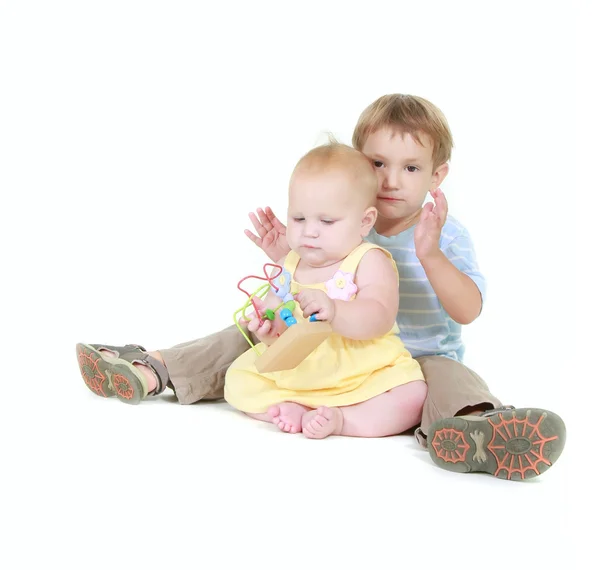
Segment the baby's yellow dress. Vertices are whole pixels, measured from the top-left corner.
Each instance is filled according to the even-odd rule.
[[[370,340],[352,340],[333,333],[302,362],[295,369],[261,374],[255,368],[256,352],[251,348],[232,363],[226,375],[224,397],[232,406],[244,412],[255,413],[266,412],[271,405],[287,402],[295,402],[314,409],[322,405],[333,407],[346,406],[365,401],[400,385],[424,378],[418,362],[414,360],[397,335],[399,330],[396,323],[386,335]],[[281,293],[295,293],[304,288],[318,289],[327,293],[329,297],[352,301],[357,293],[353,280],[356,270],[364,254],[371,249],[379,249],[388,256],[398,276],[396,265],[390,253],[376,245],[363,241],[343,262],[339,269],[327,283],[303,284],[294,281],[294,274],[300,258],[293,250],[287,256],[284,263],[284,271],[275,282],[279,287],[278,295],[285,299]],[[298,305],[293,314],[298,322],[306,321]],[[261,354],[267,347],[261,343],[256,346]]]

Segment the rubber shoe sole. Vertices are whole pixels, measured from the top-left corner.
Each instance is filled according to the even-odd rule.
[[[145,377],[134,365],[122,359],[110,357],[87,344],[80,343],[75,346],[81,375],[87,387],[95,394],[101,397],[110,397],[115,396],[121,401],[133,405],[138,404],[147,396],[148,390]]]
[[[435,464],[442,468],[459,473],[485,472],[499,478],[511,480],[523,480],[536,477],[548,470],[558,459],[564,448],[566,437],[566,429],[563,420],[556,414],[546,410],[534,408],[523,408],[505,411],[501,411],[491,416],[464,416],[444,419],[436,422],[429,428],[428,449],[431,457]]]

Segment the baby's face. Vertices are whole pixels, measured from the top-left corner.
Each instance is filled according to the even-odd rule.
[[[290,185],[287,227],[287,238],[290,246],[309,266],[322,267],[330,265],[346,257],[354,248],[358,246],[371,227],[365,227],[364,219],[367,208],[366,201],[357,189],[352,188],[353,183],[348,175],[339,169],[328,172],[299,172],[294,175]]]

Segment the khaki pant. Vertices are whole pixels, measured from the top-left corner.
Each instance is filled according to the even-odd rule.
[[[164,360],[179,403],[184,404],[191,404],[200,400],[223,399],[225,375],[232,362],[250,347],[235,325],[232,326],[204,338],[180,344],[160,352]],[[501,402],[490,393],[486,384],[480,376],[459,362],[448,358],[437,356],[426,356],[417,358],[428,385],[428,392],[424,407],[421,424],[416,434],[421,445],[426,445],[426,438],[429,426],[438,419],[452,417],[465,408],[473,406],[484,406],[489,409],[499,407]]]

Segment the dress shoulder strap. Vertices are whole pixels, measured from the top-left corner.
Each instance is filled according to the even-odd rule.
[[[392,256],[388,251],[378,245],[367,242],[363,242],[349,254],[340,266],[340,270],[346,273],[355,274],[358,266],[363,256],[369,251],[373,249],[378,249],[384,252],[391,260],[395,267],[396,266]]]

